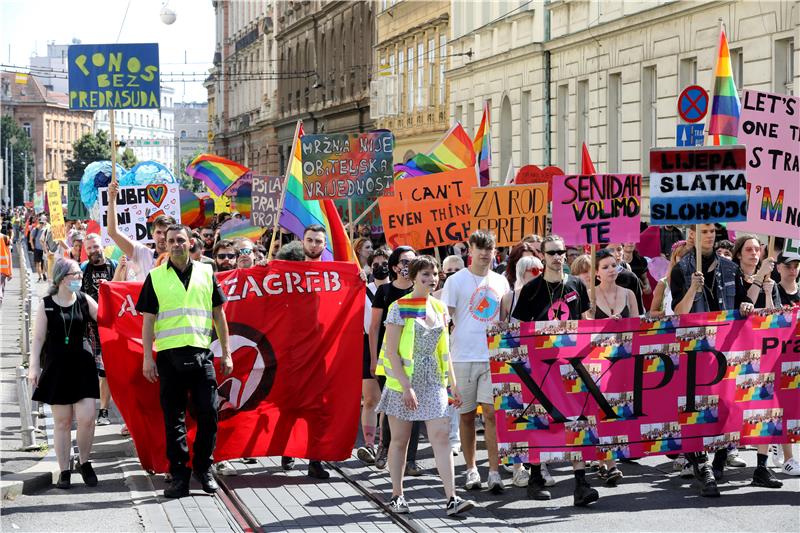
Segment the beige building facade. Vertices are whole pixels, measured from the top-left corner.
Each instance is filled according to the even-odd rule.
[[[445,74],[448,64],[447,42],[449,38],[450,0],[433,0],[426,2],[403,0],[397,2],[378,1],[375,55],[376,71],[373,98],[380,100],[380,104],[373,102],[371,108],[378,128],[391,130],[395,134],[394,157],[395,163],[404,162],[420,152],[428,152],[447,130],[450,124],[449,109],[449,89]]]

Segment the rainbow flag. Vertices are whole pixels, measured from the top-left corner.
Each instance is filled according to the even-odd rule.
[[[650,453],[662,453],[666,452],[677,451],[681,449],[681,438],[669,438],[667,439],[662,439],[653,441],[645,444],[645,450]]]
[[[188,190],[180,189],[181,219],[181,223],[192,228],[200,227],[204,224],[205,218],[200,199],[195,194]]]
[[[220,228],[220,238],[233,240],[239,238],[246,238],[256,242],[266,230],[266,228],[251,225],[250,221],[245,219],[241,220],[232,218],[224,223]]]
[[[431,160],[439,164],[443,170],[467,168],[475,166],[476,157],[473,142],[460,123],[457,123],[449,129],[443,138],[433,149],[429,154]]]
[[[782,390],[800,389],[800,374],[792,376],[782,374],[780,380],[781,385],[780,388]]]
[[[249,219],[251,217],[252,201],[252,174],[248,173],[237,180],[228,190],[225,194],[231,198],[231,210],[236,211],[244,217]]]
[[[563,379],[565,387],[567,393],[576,393],[589,392],[585,385],[582,379],[578,378],[573,379]]]
[[[422,318],[426,317],[427,298],[417,298],[403,297],[397,301],[398,306],[401,318],[405,320],[407,319]]]
[[[187,166],[185,170],[187,174],[198,180],[202,181],[215,195],[220,196],[237,181],[240,177],[249,172],[248,168],[230,160],[211,154],[200,154]]]
[[[489,336],[487,338],[488,346],[490,350],[495,350],[503,348],[515,348],[520,346],[519,337],[513,333],[505,332],[505,333]]]
[[[327,236],[326,249],[323,253],[322,260],[329,260],[357,262],[351,243],[346,233],[338,212],[332,200],[305,200],[302,185],[302,166],[300,138],[303,134],[302,122],[298,120],[292,149],[292,153],[287,168],[283,205],[279,221],[280,226],[302,239],[305,228],[312,224],[320,224],[326,228]]]
[[[736,144],[738,133],[738,124],[740,115],[741,105],[733,76],[729,47],[724,29],[720,33],[718,49],[718,56],[716,64],[711,115],[708,131],[715,146]]]
[[[772,329],[779,328],[790,327],[792,322],[791,314],[776,313],[762,316],[758,315],[754,315],[752,319],[753,323],[753,329],[756,330]]]
[[[699,424],[714,423],[718,422],[718,416],[716,416],[709,410],[703,410],[705,411],[681,412],[679,414],[679,423],[682,425],[694,425]]]
[[[595,431],[590,431],[584,430],[576,431],[566,430],[566,445],[572,446],[595,445],[599,443],[599,439]]]
[[[742,388],[737,385],[735,392],[735,401],[738,402],[750,401],[771,400],[774,398],[774,390],[770,391],[766,385],[754,385],[751,387]]]
[[[490,110],[488,100],[484,104],[482,120],[476,134],[473,142],[474,152],[477,157],[480,186],[488,186],[490,182],[491,152]]]
[[[506,362],[493,359],[490,359],[490,370],[491,374],[504,375],[516,374],[512,367]]]
[[[679,325],[679,316],[668,316],[658,320],[646,320],[644,319],[640,320],[640,335],[646,336],[659,335],[674,331]]]
[[[753,423],[745,422],[743,425],[743,430],[742,432],[744,436],[757,437],[778,436],[782,435],[782,426],[771,421],[767,422],[760,421],[762,422]]]
[[[536,335],[534,338],[534,348],[540,349],[543,348],[553,348],[574,347],[577,343],[577,335],[567,334],[563,334],[561,335]]]

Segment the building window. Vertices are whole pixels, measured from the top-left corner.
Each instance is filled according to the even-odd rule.
[[[474,135],[475,133],[475,106],[474,102],[469,102],[467,105],[467,109],[466,124],[469,134]]]
[[[399,75],[398,77],[399,89],[398,93],[399,97],[399,108],[402,109],[404,100],[403,101],[403,97],[405,92],[405,70],[404,51],[400,50],[398,53],[398,69]]]
[[[446,35],[440,35],[439,54],[439,104],[445,104],[446,88],[445,71],[447,62],[446,55]]]
[[[530,111],[531,91],[523,91],[520,104],[520,125],[521,129],[520,134],[520,165],[526,165],[530,163],[530,135],[531,115]]]
[[[730,49],[730,54],[732,66],[734,81],[737,86],[740,87],[744,86],[743,73],[743,49],[741,48]]]
[[[436,99],[436,75],[437,77],[436,67],[435,50],[436,42],[434,38],[428,39],[428,85],[429,89],[428,104],[429,107],[434,107]]]
[[[26,134],[29,138],[32,136],[32,127],[31,123],[27,122],[26,122],[24,123],[23,123],[22,127]]]
[[[414,75],[414,47],[407,47],[407,60],[408,64],[407,69],[407,111],[412,112],[414,108],[414,96],[415,92]]]
[[[180,139],[186,139],[187,137],[187,131],[185,130],[181,130],[180,135]]]
[[[783,39],[775,42],[775,85],[774,89],[776,93],[786,94],[790,95],[794,94],[794,39]]]
[[[641,134],[641,154],[642,164],[645,174],[649,175],[650,171],[649,166],[649,150],[657,145],[657,75],[656,66],[643,68],[642,85]]]
[[[575,145],[576,151],[576,163],[582,160],[582,148],[583,144],[589,145],[589,93],[588,80],[582,80],[577,82],[576,107],[576,141]]]
[[[610,172],[620,172],[621,135],[620,128],[622,121],[622,80],[620,72],[608,76],[608,89],[607,93],[608,97],[607,110],[607,141],[608,153],[607,170]]]
[[[569,89],[568,85],[562,85],[558,87],[557,96],[557,117],[556,121],[557,137],[557,159],[559,167],[565,172],[568,172],[568,163],[567,154],[569,134]]]
[[[424,43],[418,43],[417,54],[417,109],[421,109],[425,107],[423,86],[424,76],[424,64],[425,56]]]
[[[680,60],[680,66],[679,73],[680,79],[679,81],[680,85],[679,90],[681,91],[685,88],[692,85],[696,85],[697,79],[697,62],[696,58],[686,58]]]
[[[463,106],[461,105],[455,105],[454,119],[456,123],[461,123],[462,121],[463,110]]]

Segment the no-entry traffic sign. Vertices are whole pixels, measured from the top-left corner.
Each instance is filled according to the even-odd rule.
[[[678,113],[683,120],[690,123],[695,123],[701,121],[707,115],[709,98],[706,90],[696,84],[685,88],[681,93],[678,99]]]

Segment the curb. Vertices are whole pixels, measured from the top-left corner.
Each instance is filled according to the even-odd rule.
[[[49,446],[48,453],[34,465],[20,472],[4,476],[0,483],[0,491],[3,499],[13,499],[23,494],[28,495],[52,485],[57,481],[60,471],[54,449],[51,444],[53,440],[53,432],[54,423],[50,406],[44,404],[46,440]]]

